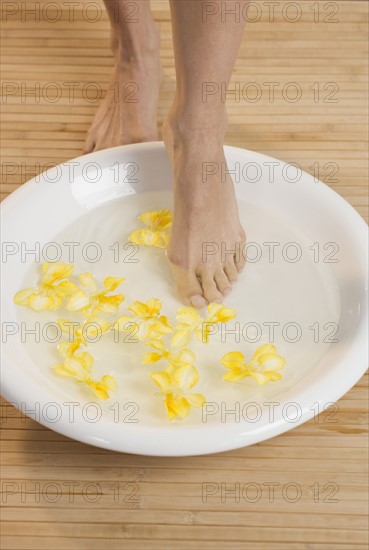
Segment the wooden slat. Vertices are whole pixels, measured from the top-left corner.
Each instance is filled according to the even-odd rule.
[[[50,431],[2,400],[0,404],[1,420],[1,454],[2,550],[124,550],[355,550],[367,550],[368,474],[368,374],[339,401],[333,423],[328,411],[292,431],[251,447],[204,457],[165,459],[125,455],[91,447]],[[271,22],[264,2],[259,22],[248,24],[230,85],[243,87],[254,81],[264,92],[257,103],[228,96],[227,106],[229,118],[227,142],[296,163],[311,174],[314,163],[319,162],[321,179],[352,204],[366,220],[368,215],[367,108],[367,33],[368,3],[364,0],[319,2],[320,22],[314,23],[314,0],[301,0],[301,21],[290,24],[283,15],[288,0],[281,0],[275,7],[275,20]],[[68,21],[68,3],[40,1],[41,10],[48,4],[48,18],[35,22],[30,15],[22,19],[22,4],[31,9],[35,2],[3,2],[0,9],[2,16],[2,137],[2,199],[50,163],[57,164],[79,155],[97,104],[86,101],[82,86],[95,81],[105,96],[113,63],[109,48],[109,24],[101,1],[101,19],[93,24],[83,16],[83,0],[75,4],[73,22]],[[153,13],[162,36],[161,47],[164,75],[158,110],[158,131],[176,89],[169,8],[166,0],[152,0]],[[49,97],[24,96],[22,85],[31,91],[37,82],[43,91],[50,81],[60,86],[60,99],[52,104]],[[336,82],[338,103],[324,103],[325,91],[316,104],[311,85]],[[294,104],[287,101],[281,89],[292,81],[300,84],[303,98]],[[292,483],[302,492],[297,502],[289,502],[286,491]],[[334,162],[339,169],[332,182],[323,165]],[[78,80],[72,103],[64,83]],[[268,94],[266,82],[278,82],[273,103]],[[337,24],[322,21],[337,6]],[[130,502],[128,482],[137,491],[137,498]],[[206,497],[209,484],[217,493]],[[60,13],[60,20],[53,23],[49,20]],[[255,486],[261,495],[255,500]],[[249,485],[246,495],[241,490]]]

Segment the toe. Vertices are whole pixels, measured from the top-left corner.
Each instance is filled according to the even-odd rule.
[[[246,264],[246,260],[243,255],[242,252],[238,259],[234,258],[234,262],[237,270],[239,273],[242,271]]]
[[[236,282],[238,277],[238,271],[233,259],[233,258],[228,260],[226,264],[224,266],[224,271],[230,283]]]
[[[189,271],[170,263],[171,270],[177,286],[179,296],[181,300],[185,305],[200,308],[204,307],[207,303],[203,295],[203,289],[194,271]]]
[[[200,276],[203,290],[203,294],[208,302],[209,303],[222,303],[223,299],[223,296],[219,290],[215,281],[214,273],[207,271],[203,271]]]
[[[231,291],[231,286],[228,278],[222,268],[221,270],[220,270],[216,272],[214,277],[217,287],[219,291],[223,296],[227,296]]]
[[[190,296],[188,299],[189,304],[193,307],[199,309],[200,309],[206,305],[207,305],[207,303],[203,295],[194,295],[194,296]],[[187,303],[187,302],[188,301],[184,302]]]

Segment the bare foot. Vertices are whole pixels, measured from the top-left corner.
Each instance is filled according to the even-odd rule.
[[[131,52],[125,43],[124,48],[120,43],[119,36],[113,31],[111,45],[115,58],[115,65],[112,76],[106,95],[98,109],[87,135],[84,149],[84,153],[121,145],[140,142],[158,140],[156,117],[156,113],[162,70],[159,55],[159,35],[154,33],[142,50]]]
[[[230,176],[222,177],[221,165],[225,166],[225,159],[223,149],[223,138],[225,129],[224,118],[218,123],[209,124],[209,118],[192,124],[187,121],[181,124],[173,106],[164,123],[163,136],[167,151],[171,159],[174,178],[174,217],[170,241],[167,253],[181,300],[187,305],[200,308],[211,302],[221,303],[230,291],[245,263],[242,252],[246,236],[239,219],[238,211],[233,182]],[[206,176],[204,169],[204,162],[212,162],[218,170],[214,175]]]

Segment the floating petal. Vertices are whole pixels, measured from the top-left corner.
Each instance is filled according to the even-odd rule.
[[[90,304],[90,299],[88,295],[83,291],[78,291],[70,297],[66,307],[68,311],[80,311]]]
[[[58,284],[53,286],[53,291],[59,296],[63,298],[68,298],[74,294],[75,293],[79,291],[78,287],[74,282],[70,281],[62,281],[62,282]]]
[[[30,296],[34,295],[38,292],[37,288],[26,288],[16,293],[14,297],[14,302],[16,305],[23,306],[29,306],[29,300]]]
[[[199,379],[199,374],[196,368],[192,365],[186,365],[178,368],[174,370],[172,377],[174,383],[180,388],[184,390],[190,389],[195,386]]]
[[[111,292],[115,290],[125,279],[123,278],[110,277],[106,277],[103,284],[107,291]]]
[[[118,295],[106,296],[99,296],[99,301],[97,309],[103,312],[108,314],[115,313],[118,309],[121,303],[124,301],[125,297],[123,294],[116,294]]]
[[[149,375],[157,385],[159,388],[165,392],[170,388],[171,384],[171,379],[168,373],[161,371],[162,372],[150,373],[149,374]]]
[[[191,340],[191,334],[192,334],[191,330],[178,330],[173,336],[172,340],[171,341],[171,345],[174,347],[183,347],[188,345]]]
[[[160,300],[156,298],[150,298],[146,303],[138,301],[133,302],[128,308],[131,311],[136,315],[144,319],[151,319],[159,314],[161,309],[162,305]]]
[[[241,368],[245,367],[245,360],[244,356],[241,352],[237,351],[233,351],[226,354],[221,358],[221,362],[227,369]]]
[[[44,262],[41,267],[41,271],[43,275],[42,279],[42,283],[45,284],[50,285],[62,279],[67,278],[73,274],[74,268],[73,264],[68,264],[61,262]]]
[[[255,352],[253,356],[253,360],[258,360],[258,358],[266,353],[269,353],[276,354],[277,352],[275,345],[269,344],[265,344],[261,346],[255,351]]]
[[[78,277],[81,284],[84,288],[89,294],[93,294],[97,293],[98,289],[97,284],[92,274],[88,272],[79,275]]]
[[[196,360],[196,357],[194,353],[190,350],[185,348],[180,351],[177,355],[173,355],[171,359],[170,358],[171,364],[175,367],[179,367],[184,366],[193,365]]]
[[[213,303],[208,305],[207,309],[208,311],[208,316],[207,321],[211,323],[227,322],[232,319],[235,318],[237,314],[235,310],[226,307],[222,304]]]
[[[143,355],[141,360],[142,364],[146,365],[155,363],[156,362],[157,362],[163,358],[163,355],[159,353],[155,352],[148,352]]]
[[[170,393],[166,396],[165,401],[165,405],[167,414],[169,419],[173,419],[178,416],[183,419],[183,418],[187,417],[190,411],[190,406],[187,400],[183,397],[179,398]]]
[[[270,370],[280,370],[284,367],[285,363],[285,359],[275,354],[271,353],[263,353],[265,354],[260,355],[258,359],[258,363],[265,369],[269,371]]]
[[[169,234],[165,232],[161,231],[154,231],[147,229],[137,230],[133,231],[130,235],[130,241],[135,244],[139,245],[152,246],[162,249],[167,248],[169,241]]]
[[[32,294],[29,298],[29,306],[33,309],[37,311],[48,310],[55,310],[62,305],[62,299],[56,296],[50,296],[43,294]]]
[[[141,221],[152,230],[162,230],[169,229],[172,224],[172,213],[167,209],[163,209],[159,211],[148,211],[144,213],[139,216],[140,221]]]
[[[194,393],[192,394],[187,394],[186,399],[191,406],[197,408],[201,408],[206,401],[206,399],[202,394]]]

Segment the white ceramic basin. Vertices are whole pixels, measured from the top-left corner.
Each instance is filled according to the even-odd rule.
[[[78,269],[92,271],[99,277],[106,275],[126,276],[123,290],[130,301],[157,297],[162,300],[165,312],[172,316],[179,305],[162,250],[139,250],[136,263],[128,260],[129,249],[125,249],[125,258],[114,259],[113,244],[126,242],[130,231],[137,227],[136,217],[141,211],[170,206],[171,172],[163,144],[156,142],[114,148],[81,157],[52,169],[25,184],[2,203],[2,319],[3,327],[1,375],[3,396],[17,407],[51,429],[92,445],[124,452],[163,456],[174,456],[213,453],[253,444],[278,435],[308,420],[345,394],[365,372],[367,361],[367,226],[353,208],[330,188],[295,167],[257,153],[233,147],[225,147],[228,166],[233,172],[242,220],[252,246],[248,247],[249,263],[225,304],[238,310],[240,323],[248,324],[248,333],[237,343],[228,335],[219,334],[204,349],[199,368],[203,381],[201,389],[210,401],[205,409],[193,411],[186,421],[171,423],[166,419],[160,396],[155,395],[145,367],[140,365],[134,348],[124,345],[99,348],[98,359],[102,372],[111,372],[118,377],[119,390],[111,400],[97,405],[70,380],[58,378],[49,367],[56,360],[55,347],[43,338],[38,342],[24,330],[60,315],[29,312],[14,305],[13,294],[35,281],[35,256],[24,252],[40,247],[40,262],[61,249],[66,260],[67,242],[77,241],[75,262]],[[260,344],[270,340],[271,322],[276,327],[275,342],[287,361],[282,380],[264,387],[250,384],[232,385],[222,381],[219,359],[223,352],[238,348],[248,354]],[[103,257],[94,263],[83,257],[82,244],[93,241],[102,249]],[[204,164],[204,172],[223,168]],[[264,329],[259,339],[257,334],[258,326]],[[300,338],[293,336],[301,328]]]

